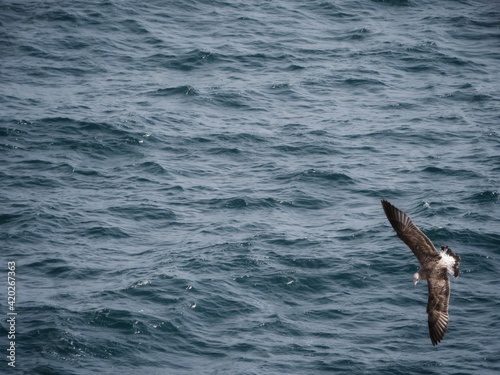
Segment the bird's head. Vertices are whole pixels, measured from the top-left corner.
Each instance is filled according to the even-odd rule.
[[[420,276],[418,272],[416,272],[413,276],[413,280],[414,288],[418,282],[419,280],[420,282]]]

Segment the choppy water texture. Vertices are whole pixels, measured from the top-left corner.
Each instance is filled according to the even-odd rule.
[[[0,4],[0,231],[2,270],[0,286],[2,373],[51,374],[491,374],[500,372],[500,294],[498,285],[500,245],[500,7],[496,1],[201,1],[4,1]],[[452,282],[450,327],[442,344],[433,348],[428,337],[425,281],[413,288],[411,279],[418,262],[393,231],[382,212],[380,198],[386,198],[409,214],[437,245],[447,244],[462,257],[462,275]],[[16,370],[7,366],[7,261],[16,261],[17,295]]]

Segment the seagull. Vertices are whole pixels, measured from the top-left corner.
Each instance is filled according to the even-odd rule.
[[[429,334],[433,346],[437,345],[443,339],[448,326],[449,318],[448,310],[450,295],[450,281],[448,277],[448,272],[456,278],[459,274],[459,269],[461,258],[457,255],[447,246],[442,246],[439,252],[430,240],[411,220],[405,213],[386,200],[382,200],[381,202],[387,218],[399,237],[412,251],[417,258],[420,264],[420,268],[413,276],[413,283],[415,287],[419,280],[427,280],[428,286],[428,302],[427,307]]]

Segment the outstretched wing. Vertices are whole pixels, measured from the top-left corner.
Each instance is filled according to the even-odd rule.
[[[450,283],[446,269],[440,269],[433,273],[428,279],[428,290],[429,292],[427,309],[428,317],[429,334],[433,345],[436,345],[443,339],[448,326],[449,319],[448,310],[450,295]]]
[[[389,202],[385,200],[382,200],[382,205],[386,215],[390,223],[396,232],[398,236],[413,252],[422,266],[430,257],[437,257],[438,255],[433,244],[430,240],[411,220],[407,215]]]

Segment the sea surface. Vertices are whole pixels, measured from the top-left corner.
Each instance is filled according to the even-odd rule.
[[[0,1],[0,374],[242,374],[249,375],[316,374],[500,374],[500,2],[488,0],[321,0],[174,1],[90,0]],[[449,328],[443,341],[433,348],[427,331],[427,282],[412,285],[412,274],[419,268],[416,258],[392,230],[379,201],[386,198],[409,215],[437,246],[448,244],[462,259],[460,276],[452,281]]]

